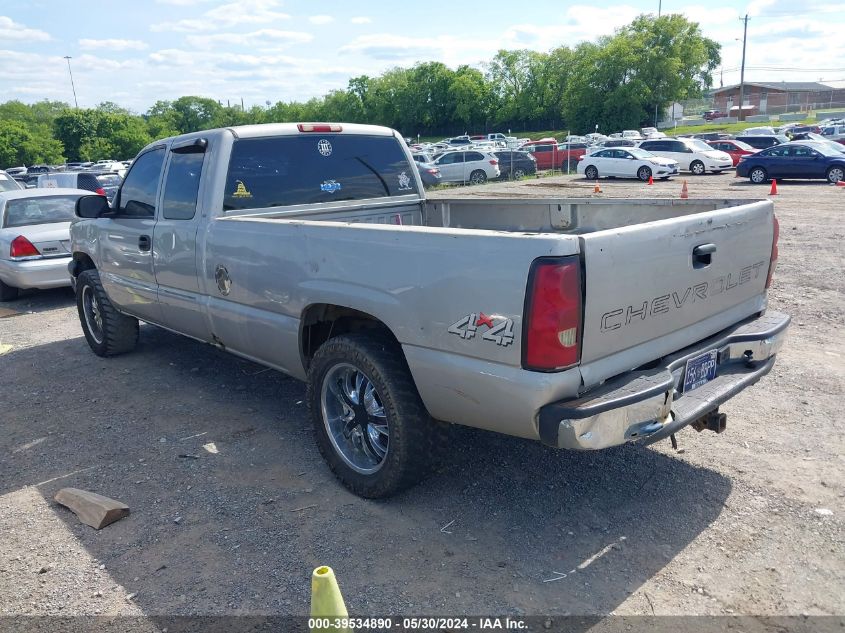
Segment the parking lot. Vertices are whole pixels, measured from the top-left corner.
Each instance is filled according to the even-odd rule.
[[[0,308],[0,397],[3,434],[0,443],[0,614],[128,615],[307,614],[310,570],[323,563],[334,567],[350,611],[357,614],[727,614],[784,615],[841,613],[845,587],[843,499],[845,495],[845,326],[845,221],[845,188],[814,182],[779,183],[780,257],[769,305],[794,317],[789,339],[772,374],[722,407],[729,417],[726,434],[680,432],[678,452],[666,442],[647,448],[631,445],[595,453],[561,453],[530,442],[464,428],[456,429],[447,465],[422,485],[387,501],[366,501],[351,494],[333,478],[314,445],[304,406],[304,385],[275,372],[157,328],[144,325],[136,352],[107,360],[92,355],[82,335],[71,290],[27,293]],[[679,197],[680,179],[648,186],[641,182],[602,180],[600,195],[582,177],[557,176],[433,192],[435,196]],[[51,500],[66,485],[94,491],[129,504],[131,516],[96,532]],[[770,189],[726,174],[687,178],[691,197],[763,198]]]

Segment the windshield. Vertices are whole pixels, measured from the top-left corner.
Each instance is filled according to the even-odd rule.
[[[10,176],[4,173],[0,172],[0,192],[7,191],[14,191],[19,190],[23,188],[19,183]]]
[[[748,151],[755,151],[755,148],[748,144],[741,141],[734,140],[733,142],[737,148]]]
[[[653,154],[645,150],[639,148],[631,147],[626,150],[636,158],[645,159],[658,158]]]
[[[7,200],[6,204],[3,224],[3,228],[62,222],[69,222],[75,218],[75,204],[79,196],[45,196],[39,197]]]
[[[233,210],[355,200],[417,194],[416,171],[409,164],[399,142],[393,136],[373,136],[329,133],[322,135],[301,135],[236,140],[233,145],[224,195],[223,210]]]
[[[688,139],[684,141],[686,145],[692,149],[699,151],[714,151],[714,148],[703,141],[699,139]]]
[[[811,145],[807,145],[825,156],[836,156],[842,153],[842,152],[835,148],[832,143],[829,145],[826,143],[816,142]]]

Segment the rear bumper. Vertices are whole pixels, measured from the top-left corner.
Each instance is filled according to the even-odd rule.
[[[68,269],[68,264],[71,256],[17,261],[11,260],[0,260],[0,279],[6,284],[16,288],[27,289],[27,288],[46,289],[72,285]]]
[[[561,448],[580,450],[595,450],[634,441],[646,444],[665,438],[717,408],[729,399],[767,374],[774,365],[775,356],[783,344],[791,317],[782,313],[768,312],[762,316],[751,319],[663,359],[659,368],[628,373],[601,386],[576,399],[549,404],[539,410],[539,434],[544,443]],[[717,374],[715,379],[686,394],[681,393],[686,362],[704,352],[718,349]]]

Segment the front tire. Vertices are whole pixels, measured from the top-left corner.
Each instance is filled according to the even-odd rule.
[[[6,302],[11,301],[17,298],[19,293],[19,289],[15,287],[6,284],[0,279],[0,302]]]
[[[469,182],[474,185],[484,184],[487,180],[487,176],[485,172],[481,170],[474,170],[470,175]]]
[[[591,166],[586,167],[584,174],[586,179],[591,180],[597,180],[599,176],[597,168],[591,165]]]
[[[652,176],[652,172],[650,168],[646,166],[641,166],[636,174],[640,181],[647,182]]]
[[[139,329],[138,320],[118,312],[109,299],[103,287],[97,271],[92,269],[84,271],[77,277],[76,290],[77,306],[81,325],[86,339],[93,352],[102,357],[113,356],[131,351],[137,344]]]
[[[355,333],[334,337],[320,347],[310,364],[307,387],[307,401],[318,448],[336,477],[355,494],[367,498],[382,498],[391,496],[418,483],[432,470],[445,438],[446,425],[431,418],[420,399],[400,347],[385,334]]]
[[[704,163],[698,160],[695,160],[690,165],[690,170],[693,175],[697,176],[704,175],[706,170]]]
[[[837,166],[833,166],[827,171],[826,178],[830,183],[835,184],[844,180],[845,180],[845,168]]]
[[[525,171],[521,168],[515,168],[513,171],[512,176],[513,174],[513,179],[518,180],[522,179],[525,175]]]
[[[768,179],[768,175],[765,169],[761,167],[754,167],[749,173],[749,179],[752,183],[757,184],[761,184],[765,183]]]

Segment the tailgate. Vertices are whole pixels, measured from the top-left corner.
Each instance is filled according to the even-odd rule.
[[[773,236],[773,204],[768,201],[756,201],[749,204],[593,233],[581,236],[585,270],[585,304],[581,363],[586,385],[606,378],[608,373],[628,370],[711,335],[760,310],[763,304]],[[619,354],[624,363],[602,362],[603,371],[584,371],[584,365]]]

